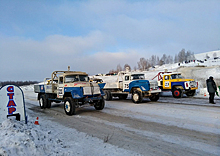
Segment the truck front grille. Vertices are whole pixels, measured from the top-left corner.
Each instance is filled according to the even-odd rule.
[[[158,88],[158,84],[156,83],[152,83],[151,81],[150,85],[150,89],[157,89]]]
[[[189,83],[191,88],[193,88],[197,87],[197,83],[194,81],[190,81],[190,83]]]
[[[88,95],[101,94],[100,89],[99,87],[83,87],[83,95]]]

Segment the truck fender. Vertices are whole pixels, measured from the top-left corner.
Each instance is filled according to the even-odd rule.
[[[172,90],[175,88],[178,88],[182,90],[184,90],[183,86],[174,86],[173,85]]]
[[[83,97],[83,96],[82,92],[76,91],[72,91],[71,94],[73,99],[78,99]]]
[[[73,99],[78,99],[83,97],[83,88],[81,87],[67,87],[69,88],[65,88],[64,91],[64,97],[68,97],[72,96]]]
[[[142,91],[139,87],[133,87],[132,89],[131,87],[130,93],[134,93],[132,92],[137,91],[143,92]]]
[[[101,90],[102,89],[103,89],[106,83],[100,83],[98,84]]]

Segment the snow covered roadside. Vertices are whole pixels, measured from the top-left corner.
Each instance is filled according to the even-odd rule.
[[[0,144],[0,156],[12,156],[19,155],[28,156],[33,155],[31,156],[56,155],[62,156],[86,155],[97,155],[95,156],[111,155],[120,156],[129,155],[133,156],[138,154],[134,152],[122,149],[107,143],[102,140],[95,137],[89,136],[85,133],[80,132],[74,129],[65,127],[57,123],[50,121],[47,117],[39,116],[39,125],[35,125],[34,123],[36,120],[37,114],[34,113],[26,107],[26,113],[28,117],[28,123],[26,124],[22,121],[17,121],[12,118],[6,120],[0,124],[0,135],[1,139]],[[22,89],[30,95],[35,96],[34,92],[28,92],[30,89],[33,89],[33,86],[28,86]],[[24,101],[29,101],[28,99]]]
[[[27,156],[34,155],[32,156],[53,155],[61,155],[65,156],[70,155],[70,156],[77,155],[95,155],[99,156],[104,155],[116,155],[120,156],[129,155],[139,155],[129,151],[125,150],[111,145],[107,143],[105,143],[101,140],[97,138],[89,136],[85,133],[79,132],[74,129],[67,128],[57,124],[44,119],[43,118],[44,122],[40,122],[40,125],[36,125],[32,122],[35,119],[29,116],[29,120],[28,124],[10,119],[5,120],[1,125],[0,128],[1,133],[0,134],[1,139],[0,144],[0,155],[4,156],[11,155],[20,155]]]

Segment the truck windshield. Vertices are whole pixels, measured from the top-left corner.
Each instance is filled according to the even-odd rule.
[[[144,79],[145,79],[145,78],[144,74],[134,74],[136,75],[131,75],[131,80]]]
[[[183,78],[181,74],[173,74],[172,76],[171,74],[171,79],[174,79]]]
[[[69,75],[65,77],[65,83],[70,83],[78,81],[87,81],[85,82],[89,81],[88,76],[86,75]]]

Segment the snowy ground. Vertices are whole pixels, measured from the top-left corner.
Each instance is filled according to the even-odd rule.
[[[108,143],[103,139],[98,138],[79,131],[75,129],[64,126],[56,122],[51,121],[49,117],[45,116],[39,116],[39,114],[28,109],[34,106],[26,105],[26,109],[28,118],[28,123],[24,125],[24,122],[15,121],[13,118],[5,120],[4,122],[0,124],[0,134],[1,138],[0,145],[0,155],[5,156],[20,155],[27,156],[31,155],[35,156],[48,155],[72,155],[116,155],[120,156],[129,155],[140,155],[139,153],[126,149],[120,148],[114,145]],[[215,78],[220,77],[218,71],[219,67],[214,67],[212,68],[202,68],[198,70],[206,71],[202,73],[204,74],[196,75],[199,77],[193,77],[203,81],[204,81],[211,75]],[[31,103],[37,106],[38,102],[32,99],[36,99],[36,95],[33,91],[33,86],[27,86],[22,88],[25,94],[25,100],[27,103]],[[219,127],[219,116],[213,116],[211,124],[215,127],[203,127],[204,129],[195,126],[193,130],[198,130],[211,131],[216,134],[220,134],[218,130],[215,126]],[[165,65],[156,69],[153,69],[145,74],[151,77],[155,76],[158,71],[164,71],[164,69],[169,69],[169,71],[173,70],[174,71],[178,69],[178,65]],[[162,109],[158,113],[163,114],[166,118],[171,119],[177,119],[175,112],[169,112],[170,110]],[[199,98],[203,98],[208,99],[208,94],[205,88],[200,87],[195,97]],[[130,115],[129,117],[139,118],[143,119],[147,117],[141,117],[141,114],[134,116]],[[180,119],[186,119],[188,114],[184,112]],[[204,117],[203,119],[198,119],[200,123],[202,120],[208,123],[209,117],[208,119]],[[39,117],[39,125],[35,125],[36,117]],[[147,120],[157,120],[156,122],[160,121],[155,118],[150,118],[148,116]],[[147,109],[143,107],[138,109],[140,110],[132,110],[138,112],[144,111],[140,109]],[[125,111],[129,111],[130,106],[125,108],[121,108]],[[172,124],[171,120],[166,123],[163,120],[163,124]],[[107,112],[110,110],[103,110],[107,113],[115,114],[113,112]],[[211,61],[209,61],[203,65],[209,65]],[[189,122],[188,124],[182,125],[180,124],[179,126],[189,126]],[[214,62],[214,65],[219,65],[219,62]],[[105,77],[112,81],[112,77]],[[192,122],[190,128],[193,128],[193,123]],[[218,149],[214,154],[219,153]],[[190,66],[188,63],[184,66]],[[216,99],[220,99],[217,96]],[[68,138],[71,136],[71,140]],[[200,147],[203,147],[202,143]],[[197,70],[198,68],[192,70]],[[191,66],[193,66],[192,62]],[[200,116],[201,114],[197,115]],[[183,127],[188,128],[190,127]],[[165,136],[162,137],[166,138]]]
[[[40,118],[40,125],[35,125],[34,123],[35,117],[34,119],[30,113],[28,113],[28,124],[24,124],[23,122],[19,122],[11,119],[9,119],[3,122],[0,128],[1,132],[0,134],[1,138],[0,145],[0,155],[3,156],[11,155],[12,156],[20,155],[27,156],[34,155],[32,156],[55,155],[61,155],[65,156],[70,155],[70,156],[77,155],[95,155],[99,156],[104,155],[139,155],[133,152],[122,149],[119,148],[104,142],[104,141],[94,137],[89,136],[86,134],[78,131],[74,129],[67,128],[41,117]],[[71,135],[72,140],[66,139]]]
[[[148,124],[152,123],[156,123],[172,127],[188,129],[188,134],[194,131],[197,133],[208,133],[218,135],[220,135],[220,124],[219,120],[220,116],[214,108],[208,107],[208,111],[206,107],[199,107],[202,106],[209,106],[207,97],[202,96],[197,99],[188,99],[188,103],[185,97],[176,101],[182,105],[174,105],[169,103],[174,99],[168,95],[170,93],[164,93],[163,97],[161,97],[158,104],[154,105],[151,104],[135,105],[129,100],[122,102],[115,100],[108,102],[106,108],[101,111],[102,112],[109,115],[108,122],[98,117],[98,113],[92,112],[91,111],[88,117],[86,114],[78,115],[71,117],[66,116],[62,108],[61,109],[54,107],[50,109],[54,110],[58,110],[62,112],[53,114],[60,118],[65,118],[69,120],[77,119],[82,120],[90,118],[89,119],[88,123],[93,121],[101,124],[104,123],[106,125],[116,127],[112,129],[114,132],[117,127],[121,130],[131,132],[135,134],[140,134],[150,139],[152,137],[157,140],[161,140],[172,145],[180,145],[184,148],[192,148],[206,152],[212,155],[218,155],[220,151],[216,146],[210,145],[204,142],[194,141],[193,138],[189,140],[180,136],[176,136],[170,132],[171,134],[164,134],[160,132],[151,132],[145,129],[140,124],[138,128],[128,126],[125,122],[124,118],[133,119],[147,122]],[[95,155],[118,155],[120,156],[129,155],[133,156],[141,154],[135,151],[121,148],[104,140],[107,138],[98,138],[92,134],[88,134],[70,127],[65,126],[57,122],[54,122],[51,117],[44,114],[32,111],[32,108],[37,106],[36,109],[40,110],[36,96],[33,92],[33,86],[25,86],[27,87],[22,87],[25,94],[27,106],[26,107],[28,118],[28,124],[10,119],[3,122],[0,126],[1,133],[0,150],[0,155],[22,155],[26,156],[33,155]],[[36,117],[39,117],[39,125],[35,125]],[[187,105],[197,105],[198,103],[199,106],[188,108]],[[217,101],[216,107],[220,107],[219,100],[215,100]],[[114,117],[119,117],[115,123],[112,117]],[[122,121],[122,124],[117,123],[121,117]],[[186,151],[182,151],[179,155],[183,155]],[[148,153],[142,154],[145,155],[155,155]],[[201,98],[207,100],[200,100]],[[172,131],[168,129],[167,132]],[[159,127],[155,127],[156,130]],[[88,109],[93,110],[94,108]],[[186,104],[186,106],[181,104]],[[50,110],[45,110],[46,112]]]

